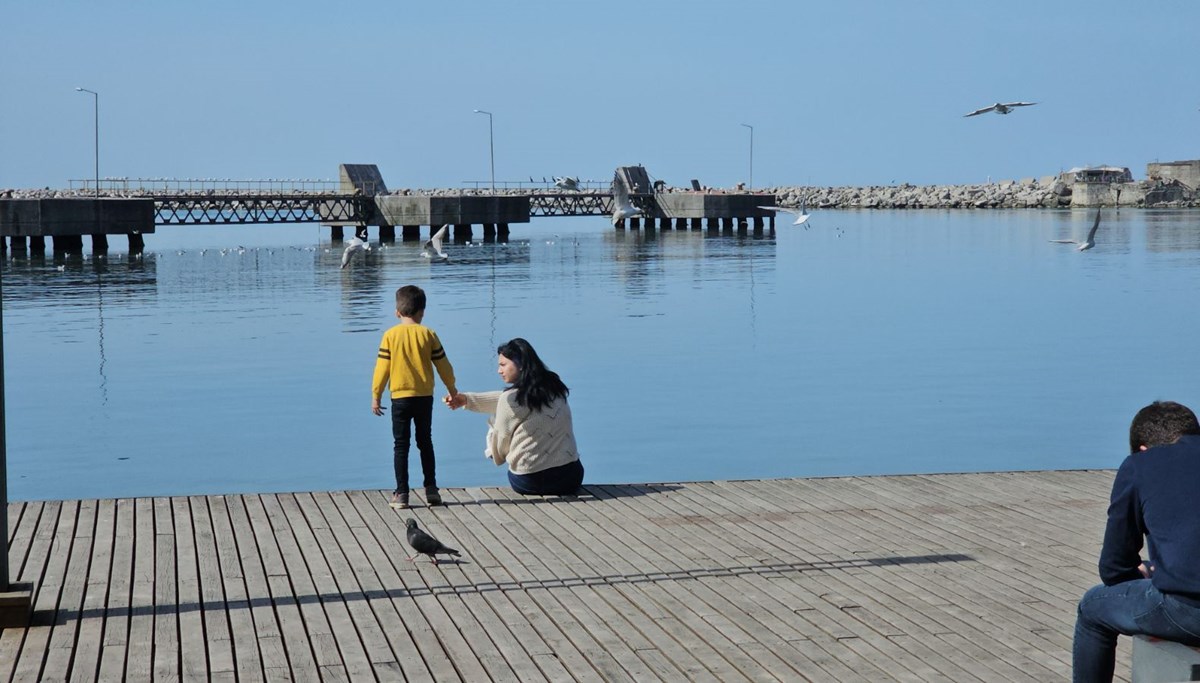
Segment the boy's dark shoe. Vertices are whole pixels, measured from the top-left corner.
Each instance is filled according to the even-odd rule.
[[[395,509],[409,509],[409,494],[396,492],[392,497],[389,506]]]
[[[426,503],[430,506],[439,506],[444,504],[437,487],[426,487],[425,494]]]

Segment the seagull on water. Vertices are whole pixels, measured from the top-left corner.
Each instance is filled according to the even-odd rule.
[[[806,223],[810,216],[807,211],[806,206],[806,199],[802,198],[799,210],[790,208],[777,206],[762,206],[756,207],[760,209],[793,214],[797,217],[792,225],[800,225]]]
[[[1037,104],[1036,102],[1020,102],[1000,103],[998,102],[992,105],[978,109],[963,116],[968,117],[979,115],[988,112],[995,111],[997,114],[1006,115],[1012,112],[1014,108],[1019,107],[1031,106]]]
[[[613,184],[614,198],[614,208],[611,221],[614,226],[624,219],[634,217],[642,214],[642,210],[632,204],[628,191],[621,179],[616,179]]]
[[[442,245],[448,231],[449,225],[447,224],[441,227],[429,240],[424,243],[422,255],[427,258],[434,259],[448,259],[448,255],[443,250]]]
[[[1100,210],[1098,207],[1093,224],[1086,238],[1082,243],[1074,240],[1066,240],[1058,239],[1049,241],[1055,243],[1075,244],[1079,245],[1076,250],[1081,252],[1093,248],[1095,244],[1094,238],[1100,223]]]
[[[356,253],[370,251],[371,248],[369,244],[356,234],[351,240],[349,244],[344,251],[341,260],[341,268],[344,270],[351,261]]]

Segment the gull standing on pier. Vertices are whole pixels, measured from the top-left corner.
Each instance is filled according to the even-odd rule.
[[[1020,107],[1031,106],[1037,104],[1036,102],[1020,102],[1000,103],[998,102],[994,104],[974,111],[964,115],[964,117],[970,117],[993,111],[995,111],[997,114],[1006,115],[1012,112],[1014,108]]]
[[[356,253],[370,251],[371,248],[369,244],[357,235],[352,239],[344,251],[341,260],[341,268],[344,270],[351,261]]]
[[[1079,245],[1076,250],[1081,252],[1093,248],[1095,244],[1094,238],[1100,223],[1100,210],[1098,207],[1093,224],[1088,233],[1086,239],[1082,242],[1071,240],[1058,239],[1049,241],[1054,243],[1075,244]]]
[[[776,206],[762,206],[756,207],[760,209],[793,214],[796,218],[792,225],[798,225],[805,224],[810,216],[806,208],[806,198],[802,198],[800,208],[796,209]]]
[[[614,202],[614,208],[612,216],[612,224],[615,226],[624,219],[634,217],[642,214],[642,210],[633,205],[630,198],[628,190],[619,178],[613,182]]]
[[[427,258],[434,259],[448,259],[448,255],[443,250],[442,245],[448,231],[449,225],[445,224],[431,236],[429,240],[424,243],[422,255]]]

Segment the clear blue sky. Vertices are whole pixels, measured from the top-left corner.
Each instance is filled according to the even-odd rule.
[[[494,112],[496,179],[513,180],[564,174],[608,180],[617,165],[643,163],[655,177],[680,186],[693,177],[713,186],[730,186],[749,177],[749,131],[740,123],[754,124],[754,185],[958,183],[1047,175],[1075,165],[1119,164],[1143,178],[1146,161],[1200,158],[1200,90],[1194,57],[1200,5],[1196,0],[1144,3],[1110,0],[1087,2],[736,2],[403,2],[370,0],[354,3],[212,0],[202,3],[16,1],[5,5],[0,46],[0,188],[58,187],[93,174],[92,96],[73,90],[78,85],[100,92],[101,176],[253,178],[334,178],[338,163],[377,163],[390,187],[456,187],[465,179],[488,179],[488,119],[472,109]],[[1008,116],[962,117],[964,113],[999,100],[1040,102]]]

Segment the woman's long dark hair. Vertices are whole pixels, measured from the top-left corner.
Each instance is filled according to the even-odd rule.
[[[522,338],[515,338],[499,346],[497,352],[517,366],[518,374],[515,382],[511,385],[516,391],[516,400],[519,405],[538,411],[558,398],[569,395],[569,390],[557,374],[546,367],[530,344]]]

